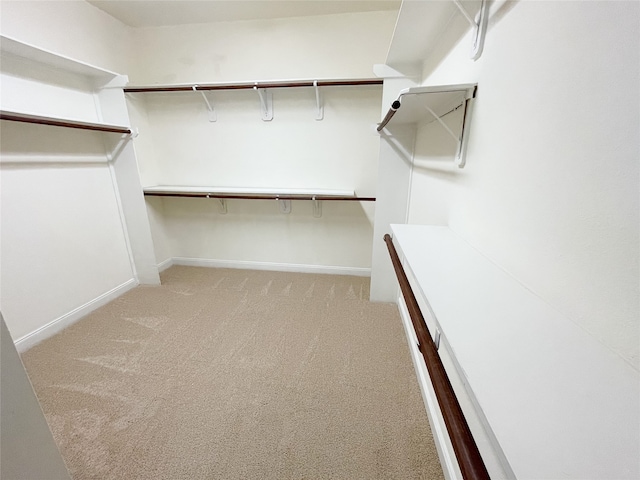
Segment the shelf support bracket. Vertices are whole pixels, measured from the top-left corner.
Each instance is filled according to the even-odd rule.
[[[465,165],[466,159],[466,152],[468,140],[468,132],[467,132],[470,121],[471,112],[473,107],[473,98],[467,98],[464,103],[463,121],[461,127],[461,134],[458,151],[455,161],[458,167],[462,169]]]
[[[316,218],[320,218],[322,215],[322,203],[321,201],[316,199],[315,196],[312,198],[313,206],[313,216]]]
[[[273,118],[273,100],[272,93],[267,91],[267,89],[258,88],[258,84],[256,83],[253,88],[258,94],[260,99],[261,105],[261,115],[263,121],[271,121]]]
[[[462,6],[461,0],[453,0],[455,4],[474,30],[472,47],[471,52],[471,59],[476,60],[481,56],[483,48],[488,18],[488,0],[481,0],[481,7],[476,19],[472,18],[463,5]]]
[[[438,123],[454,138],[459,145],[460,142],[460,137],[453,132],[446,124],[429,106],[425,105],[424,108],[429,111],[429,112]]]
[[[227,200],[222,198],[219,198],[219,213],[223,215],[227,214],[228,213],[227,206]]]
[[[281,213],[286,214],[290,214],[291,212],[291,200],[281,199],[277,197],[276,198],[276,199],[279,205],[280,211]]]
[[[198,85],[194,85],[192,88],[194,92],[199,92],[202,96],[206,105],[208,112],[209,121],[212,122],[216,122],[217,120],[217,116],[215,110],[208,99],[204,91],[198,91],[197,89]]]
[[[314,86],[316,98],[317,112],[316,116],[316,120],[323,120],[324,112],[324,107],[321,96],[320,91],[317,80],[314,81]]]
[[[456,165],[460,168],[464,168],[465,162],[467,137],[466,132],[466,128],[469,124],[472,98],[466,98],[462,105],[463,109],[463,122],[462,122],[460,135],[458,135],[452,131],[449,127],[431,108],[426,105],[424,107],[433,117],[451,136],[457,142],[457,150],[455,160]]]
[[[218,198],[219,204],[219,213],[225,215],[223,214],[227,214],[227,204],[226,199],[222,198]],[[207,193],[206,196],[207,200],[211,198],[209,193]]]

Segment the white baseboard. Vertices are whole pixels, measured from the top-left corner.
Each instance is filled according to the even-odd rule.
[[[15,346],[20,354],[44,340],[51,337],[82,318],[91,312],[115,299],[138,285],[137,281],[133,278],[64,315],[61,316],[32,332],[21,337],[15,341]]]
[[[218,268],[228,268],[277,271],[306,273],[361,276],[366,277],[371,275],[371,268],[334,266],[312,265],[246,261],[205,259],[181,257],[173,257],[172,261],[172,265],[192,266]]]
[[[160,263],[157,265],[158,271],[159,273],[169,268],[174,265],[173,258],[169,258],[164,261]]]

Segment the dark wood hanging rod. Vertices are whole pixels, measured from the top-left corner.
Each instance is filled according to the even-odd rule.
[[[386,234],[383,239],[387,245],[393,266],[419,343],[419,349],[424,359],[437,399],[464,480],[490,480],[489,475],[456,396],[420,309],[390,235]]]
[[[48,117],[4,111],[0,111],[0,120],[52,126],[71,128],[104,132],[127,134],[131,134],[131,130],[127,127],[87,122],[64,120]]]
[[[145,191],[143,195],[148,196],[177,197],[196,198],[234,199],[263,200],[304,200],[327,201],[376,201],[376,197],[362,197],[348,196],[326,195],[292,194],[285,194],[281,195],[273,194],[249,194],[193,192]]]
[[[353,80],[326,80],[284,81],[262,82],[231,84],[232,83],[210,84],[178,85],[173,86],[169,85],[147,86],[132,86],[123,88],[125,93],[166,92],[184,92],[196,90],[198,91],[217,90],[240,90],[257,88],[264,89],[302,87],[314,87],[317,83],[317,87],[345,86],[355,86],[382,85],[383,79],[355,79]]]

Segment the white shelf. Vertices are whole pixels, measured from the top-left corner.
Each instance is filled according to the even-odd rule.
[[[394,243],[401,253],[418,284],[412,285],[416,295],[424,298],[432,311],[438,328],[460,367],[458,374],[466,381],[517,478],[637,478],[640,430],[638,406],[640,398],[638,374],[633,368],[445,227],[392,225]]]
[[[451,0],[447,1],[423,0],[404,0],[401,6],[387,57],[386,64],[398,70],[408,66],[419,66],[427,59],[436,47],[443,48],[442,41],[446,41],[452,47],[458,39],[458,35],[448,35],[444,32],[449,28],[456,14],[462,15],[473,28],[471,58],[475,60],[479,58],[482,53],[489,11],[489,0]]]
[[[398,16],[394,32],[386,60],[386,64],[393,67],[398,67],[423,62],[427,57],[449,24],[451,17],[456,14],[456,5],[451,1],[406,1],[402,3]]]
[[[128,85],[123,89],[127,93],[181,92],[192,92],[194,89],[198,91],[221,90],[235,90],[252,89],[256,87],[260,89],[285,88],[294,88],[301,87],[312,88],[317,85],[319,87],[369,86],[380,86],[384,82],[378,78],[342,78],[340,79],[302,79],[280,80],[265,80],[245,82],[238,82],[228,83],[224,82],[214,83],[167,84],[145,85]]]
[[[117,73],[107,70],[60,55],[19,41],[4,35],[0,35],[0,50],[5,53],[25,58],[35,62],[69,72],[96,79],[99,79],[105,82],[117,77]]]
[[[220,198],[239,198],[272,199],[276,198],[287,199],[311,199],[330,200],[334,199],[347,200],[351,199],[356,200],[374,200],[369,197],[357,197],[353,191],[344,190],[322,189],[269,188],[253,187],[234,187],[157,185],[158,186],[148,186],[143,188],[144,194],[152,196],[186,196]]]
[[[434,121],[435,117],[431,115],[428,109],[432,110],[438,118],[443,116],[464,104],[466,100],[474,98],[477,84],[460,84],[462,85],[429,86],[408,88],[401,91],[398,98],[400,106],[395,113],[389,123],[400,125],[418,123],[428,121]]]
[[[129,127],[120,125],[115,125],[100,123],[79,121],[71,119],[28,114],[3,110],[0,110],[0,120],[34,124],[61,127],[95,131],[130,135],[131,131]]]

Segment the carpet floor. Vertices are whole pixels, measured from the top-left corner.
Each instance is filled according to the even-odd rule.
[[[54,435],[73,479],[439,479],[443,477],[396,305],[368,302],[369,278],[175,266],[162,273],[162,286],[139,286],[25,353],[23,360]]]

